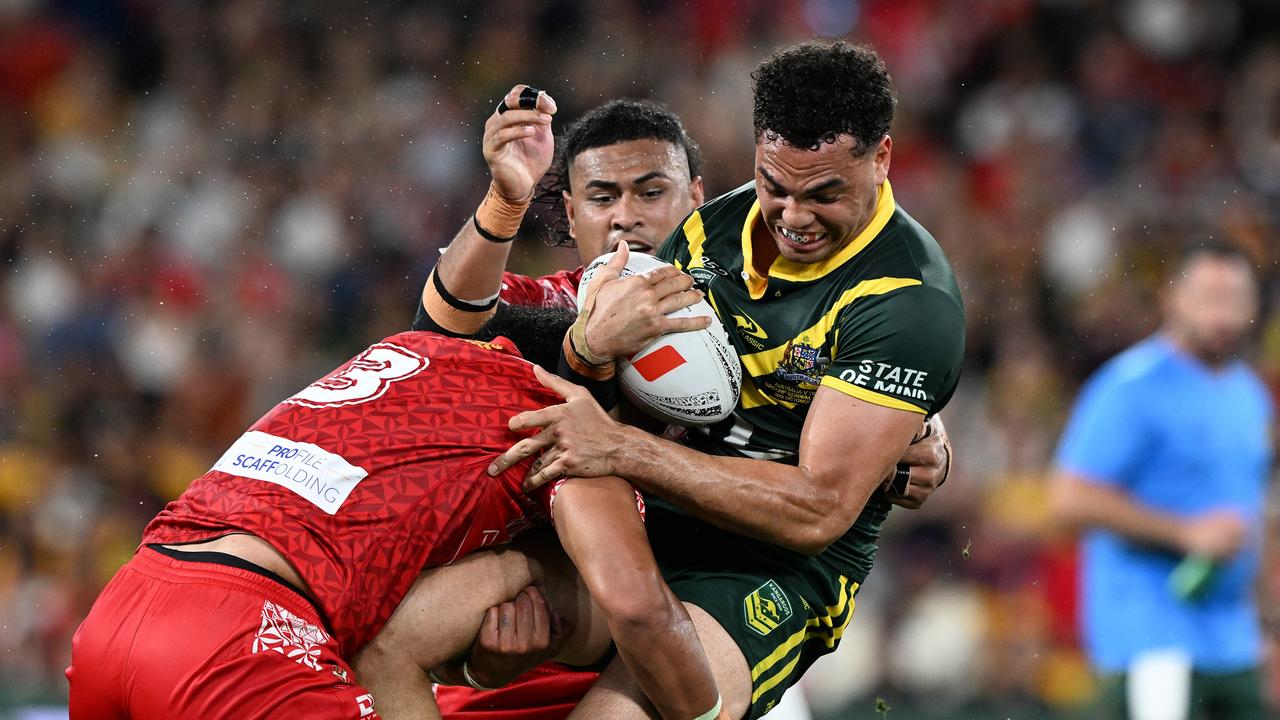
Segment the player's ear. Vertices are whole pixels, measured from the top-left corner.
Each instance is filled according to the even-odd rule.
[[[705,196],[705,192],[703,180],[702,176],[696,176],[691,180],[690,187],[690,193],[695,209],[704,203]]]
[[[890,137],[887,133],[881,140],[874,150],[873,162],[875,174],[874,182],[878,185],[884,182],[887,178],[891,160],[891,156],[892,142]]]
[[[575,213],[571,194],[567,191],[562,191],[562,195],[564,207],[569,226],[569,234],[571,238],[576,239]]]

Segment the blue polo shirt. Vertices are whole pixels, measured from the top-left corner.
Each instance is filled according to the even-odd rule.
[[[1197,671],[1232,672],[1260,663],[1261,635],[1254,599],[1254,583],[1259,565],[1267,478],[1270,469],[1272,404],[1260,379],[1241,361],[1214,370],[1174,346],[1166,337],[1156,334],[1109,361],[1086,383],[1061,440],[1056,460],[1060,469],[1126,492],[1138,502],[1167,513],[1189,516],[1215,509],[1232,509],[1248,519],[1253,529],[1245,548],[1217,569],[1206,592],[1193,601],[1181,601],[1169,591],[1168,576],[1181,558],[1174,553],[1133,543],[1109,531],[1091,530],[1084,535],[1082,549],[1082,617],[1086,649],[1101,672],[1123,672],[1135,654],[1146,649],[1177,646],[1189,651]]]

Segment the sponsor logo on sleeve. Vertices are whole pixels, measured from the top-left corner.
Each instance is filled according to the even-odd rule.
[[[929,395],[924,386],[929,372],[870,360],[862,360],[853,368],[847,368],[840,373],[839,378],[853,385],[888,395],[922,401],[928,401]]]

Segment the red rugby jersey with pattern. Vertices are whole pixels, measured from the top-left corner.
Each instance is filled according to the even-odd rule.
[[[575,668],[552,662],[547,662],[521,676],[504,688],[492,691],[479,691],[468,687],[440,686],[435,688],[438,705],[445,718],[484,720],[561,720],[568,715],[600,675],[596,671]],[[531,306],[564,306],[575,309],[578,289],[585,267],[536,278],[505,272],[500,298],[509,304]]]
[[[508,272],[504,272],[500,296],[501,300],[511,305],[530,306],[561,306],[576,309],[577,290],[584,272],[583,266],[573,270],[563,271],[550,275],[535,278]]]
[[[504,542],[533,523],[547,520],[546,497],[536,500],[520,492],[529,460],[492,479],[486,473],[489,463],[522,437],[506,428],[514,414],[562,402],[536,381],[531,364],[501,345],[453,339],[426,332],[407,332],[385,338],[271,410],[257,422],[201,477],[154,519],[144,531],[143,543],[188,543],[243,531],[265,539],[284,555],[309,586],[345,656],[357,652],[381,628],[423,568],[444,565],[476,549]]]

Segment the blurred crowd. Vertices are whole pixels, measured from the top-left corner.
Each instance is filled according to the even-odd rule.
[[[507,87],[523,80],[549,90],[559,103],[558,126],[606,98],[653,97],[675,108],[703,149],[709,197],[751,178],[750,70],[775,47],[817,35],[869,42],[884,56],[899,91],[891,175],[897,200],[939,239],[956,268],[969,313],[968,361],[960,390],[944,414],[959,454],[952,479],[922,510],[896,512],[840,654],[817,666],[804,684],[820,717],[1058,717],[1078,713],[1093,687],[1076,639],[1074,541],[1050,522],[1043,487],[1048,461],[1078,384],[1098,363],[1156,328],[1160,285],[1172,248],[1208,236],[1244,246],[1259,266],[1271,310],[1280,298],[1280,9],[1273,0],[611,0],[301,3],[273,0],[6,0],[0,3],[0,709],[62,701],[71,634],[104,583],[134,550],[142,527],[260,413],[373,340],[407,327],[432,260],[481,199],[488,180],[478,144],[483,122]],[[576,256],[540,233],[517,241],[516,269],[535,274],[570,265]],[[1280,315],[1270,310],[1259,324],[1251,357],[1273,388],[1280,390]],[[1267,570],[1280,598],[1280,566]]]

